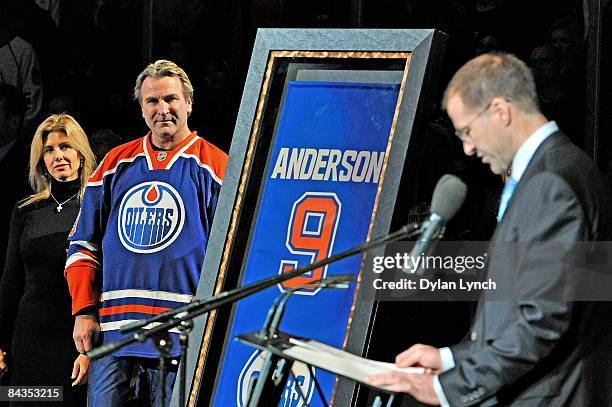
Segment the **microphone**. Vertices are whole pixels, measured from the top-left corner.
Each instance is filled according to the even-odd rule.
[[[265,321],[260,333],[263,336],[269,339],[275,336],[284,313],[285,305],[291,296],[297,291],[306,287],[318,287],[322,289],[349,289],[349,282],[354,281],[355,276],[350,274],[344,274],[342,275],[332,275],[320,280],[313,281],[309,283],[288,289],[279,295],[275,300],[269,310]]]
[[[420,231],[420,237],[416,242],[410,254],[410,259],[415,259],[421,255],[426,255],[432,250],[436,243],[444,234],[446,222],[454,217],[461,207],[465,199],[467,192],[467,186],[461,179],[454,175],[446,174],[441,177],[437,183],[433,193],[430,214],[429,218],[422,224]],[[421,272],[421,262],[411,261],[409,266],[401,270],[408,273]]]

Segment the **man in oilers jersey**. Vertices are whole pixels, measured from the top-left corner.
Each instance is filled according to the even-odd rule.
[[[90,179],[82,203],[81,211],[71,234],[65,273],[72,299],[72,311],[75,316],[74,341],[79,352],[85,352],[95,346],[123,339],[118,328],[128,323],[153,316],[189,303],[196,290],[227,160],[227,155],[189,129],[187,121],[193,107],[193,88],[186,73],[174,63],[166,60],[158,60],[150,65],[137,77],[133,96],[141,104],[143,118],[150,130],[146,136],[114,148],[108,153]],[[135,397],[157,405],[159,378],[156,359],[158,354],[151,341],[133,344],[92,362],[89,373],[88,404],[92,406],[123,406]],[[176,372],[172,370],[167,376],[166,404],[168,405]],[[179,357],[178,331],[170,330],[173,337],[172,357]],[[135,395],[130,382],[136,378]]]

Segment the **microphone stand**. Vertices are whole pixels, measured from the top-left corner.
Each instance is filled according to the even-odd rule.
[[[246,403],[248,407],[258,407],[262,401],[266,405],[278,405],[287,375],[287,370],[295,377],[289,365],[280,357],[276,355],[270,350],[264,350],[265,356],[260,373],[254,385],[249,391]],[[264,324],[259,333],[259,335],[268,345],[272,339],[278,338],[278,327],[284,314],[285,306],[293,294],[300,289],[307,287],[333,288],[344,289],[349,287],[348,282],[354,280],[354,275],[335,275],[328,278],[318,280],[289,289],[277,296],[269,310]],[[323,404],[327,407],[326,401],[316,378],[313,373],[313,379]],[[299,384],[296,379],[297,390],[307,406],[307,401]]]
[[[346,275],[335,275],[310,282],[310,283],[299,285],[301,286],[291,288],[278,295],[269,310],[262,328],[260,331],[260,335],[267,339],[272,339],[276,336],[279,324],[284,314],[284,308],[290,296],[294,294],[297,291],[304,288],[315,288],[346,289],[349,287],[348,283],[356,278],[352,275],[348,274]]]
[[[161,332],[166,332],[180,325],[184,326],[187,321],[227,304],[232,303],[270,287],[351,256],[358,253],[367,251],[381,246],[389,242],[413,237],[421,233],[418,225],[412,224],[404,226],[400,229],[387,235],[376,238],[370,241],[337,254],[291,271],[236,288],[205,299],[200,299],[179,308],[165,312],[153,317],[128,324],[120,328],[121,333],[127,333],[134,332],[131,336],[90,350],[86,354],[90,359],[94,360],[102,357],[130,344],[137,342],[144,342],[148,339],[154,337]],[[144,328],[153,323],[160,323],[148,329]]]
[[[166,391],[165,387],[166,381],[166,361],[169,356],[169,352],[172,346],[172,341],[168,331],[159,331],[153,338],[155,345],[158,350],[159,356],[159,364],[158,368],[159,370],[160,382],[158,406],[163,407],[165,406]]]
[[[186,368],[186,356],[188,345],[189,334],[193,327],[193,320],[185,320],[178,328],[180,332],[179,338],[180,344],[181,353],[180,360],[180,378],[179,387],[180,391],[179,398],[179,406],[186,406],[185,400],[186,378],[187,371]]]

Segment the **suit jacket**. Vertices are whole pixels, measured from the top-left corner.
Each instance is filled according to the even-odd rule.
[[[567,294],[578,281],[575,273],[568,273],[565,250],[574,242],[610,240],[610,203],[607,186],[589,157],[570,142],[566,136],[558,132],[545,140],[538,148],[518,184],[501,221],[495,230],[489,250],[488,278],[513,286],[513,295],[500,301],[491,301],[492,295],[486,291],[480,301],[468,338],[452,348],[456,367],[440,375],[441,387],[452,406],[490,405],[537,406],[601,406],[612,405],[610,388],[612,367],[610,306],[606,303],[569,301]]]

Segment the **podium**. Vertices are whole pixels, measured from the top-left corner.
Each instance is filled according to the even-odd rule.
[[[398,369],[393,364],[364,358],[311,339],[297,337],[280,332],[270,338],[266,337],[259,332],[238,335],[235,339],[249,346],[255,347],[265,354],[265,361],[258,378],[252,383],[249,390],[248,405],[250,407],[278,405],[290,376],[297,382],[297,378],[293,370],[296,363],[302,363],[307,366],[314,380],[315,387],[324,406],[328,405],[316,379],[313,367],[319,368],[362,384],[377,393],[372,406],[382,406],[382,399],[386,399],[385,407],[392,407],[399,406],[403,394],[390,391],[383,387],[374,386],[364,381],[367,375],[382,373],[393,370],[416,374],[423,374],[425,370],[421,368],[408,368]],[[301,387],[297,384],[298,393],[307,406],[306,397]]]

